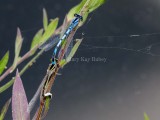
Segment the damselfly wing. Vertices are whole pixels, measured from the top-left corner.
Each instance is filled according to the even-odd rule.
[[[46,42],[39,47],[39,49],[44,49],[44,51],[48,51],[55,46],[56,46],[56,45],[60,39],[60,35],[58,34],[59,35],[54,35],[49,38]]]

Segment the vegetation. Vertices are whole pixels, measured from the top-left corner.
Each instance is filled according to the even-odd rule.
[[[23,120],[21,119],[27,120],[31,118],[38,120],[45,117],[46,116],[49,109],[51,97],[47,97],[44,101],[40,101],[44,103],[44,105],[40,104],[39,109],[38,107],[37,111],[34,116],[30,116],[30,114],[35,104],[38,97],[41,97],[40,93],[43,85],[44,84],[45,76],[44,78],[39,86],[39,87],[32,99],[28,104],[28,102],[24,88],[20,76],[33,65],[33,64],[40,56],[44,51],[44,49],[40,50],[38,48],[44,43],[52,36],[58,34],[63,34],[63,29],[66,29],[72,20],[75,13],[77,13],[83,16],[83,20],[76,29],[76,30],[71,33],[67,41],[70,41],[71,39],[74,35],[77,29],[83,25],[86,20],[88,15],[93,11],[103,4],[104,4],[105,0],[82,0],[79,4],[71,9],[66,16],[62,25],[57,28],[59,19],[57,18],[53,19],[49,22],[46,10],[44,8],[43,11],[43,28],[37,31],[37,32],[33,38],[31,44],[30,48],[25,54],[21,56],[20,53],[22,48],[23,38],[21,32],[19,28],[17,28],[17,36],[15,42],[15,56],[13,62],[13,64],[8,68],[6,67],[9,60],[9,51],[7,51],[0,61],[0,82],[7,80],[5,79],[8,75],[12,75],[12,72],[16,70],[17,68],[16,76],[14,77],[8,82],[4,85],[0,87],[0,93],[5,92],[5,89],[6,90],[13,85],[12,95],[9,99],[4,105],[4,106],[1,111],[0,116],[0,120],[3,120],[10,104],[11,102],[12,104],[12,116],[13,120]],[[63,58],[59,60],[60,68],[64,66],[69,62],[76,52],[78,48],[81,43],[82,39],[77,39],[76,42],[69,55],[66,59]],[[30,60],[20,71],[19,73],[18,69],[18,65],[25,61],[26,59],[30,59]],[[52,81],[48,87],[47,85],[47,90],[50,91],[54,82],[54,80],[57,74],[56,74],[52,76]],[[150,119],[146,113],[144,113],[144,120],[150,120]],[[63,52],[61,53],[62,57],[65,53]],[[61,47],[65,47],[66,43]],[[59,68],[58,68],[56,72],[58,72]],[[67,52],[67,48],[66,46],[66,50]]]
[[[45,50],[46,49],[39,50],[38,48],[47,41],[50,37],[55,35],[58,34],[63,34],[63,30],[67,29],[68,25],[69,25],[73,18],[75,13],[77,13],[83,16],[83,20],[75,29],[69,36],[66,43],[61,46],[67,51],[67,42],[71,41],[77,29],[83,25],[86,20],[88,15],[93,11],[103,4],[104,4],[105,0],[82,0],[79,4],[71,9],[66,16],[64,20],[64,22],[61,26],[57,28],[59,19],[57,18],[53,19],[49,22],[46,10],[44,8],[43,11],[43,28],[40,29],[35,35],[32,40],[30,49],[25,54],[21,56],[20,53],[22,48],[23,38],[21,32],[19,28],[17,28],[17,36],[15,42],[15,54],[14,58],[13,63],[10,67],[6,69],[7,64],[9,59],[9,51],[6,52],[6,53],[0,61],[0,82],[6,80],[5,78],[17,69],[16,76],[14,77],[8,82],[4,85],[0,87],[0,93],[5,92],[5,90],[12,86],[13,84],[12,94],[11,98],[7,101],[2,109],[0,116],[0,120],[3,120],[7,111],[9,105],[12,103],[12,118],[15,120],[23,120],[21,119],[27,120],[31,118],[30,114],[33,108],[38,97],[41,97],[40,93],[42,88],[44,84],[45,76],[41,84],[32,99],[28,104],[28,102],[24,88],[20,76],[33,65],[33,64],[40,56]],[[46,116],[49,108],[51,98],[46,96],[46,100],[42,99],[40,102],[45,104],[40,104],[40,105],[35,114],[33,118],[34,119],[38,120]],[[64,66],[69,62],[76,52],[82,40],[83,39],[77,39],[75,44],[72,49],[68,57],[65,60],[63,57],[65,53],[64,51],[61,51],[60,56],[63,56],[58,60],[60,65],[61,66],[56,69],[56,73],[57,73],[60,68]],[[49,92],[50,92],[55,78],[57,74],[55,74],[51,76],[51,81],[49,84],[45,89]],[[20,71],[19,73],[18,69],[18,65],[25,61],[26,59],[30,59],[30,60]]]

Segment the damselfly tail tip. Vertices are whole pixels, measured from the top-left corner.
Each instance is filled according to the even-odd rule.
[[[52,96],[52,93],[48,93],[50,92],[44,94],[45,99],[46,98],[50,98],[51,100]]]

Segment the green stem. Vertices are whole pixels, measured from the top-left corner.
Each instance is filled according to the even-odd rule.
[[[20,72],[20,75],[22,75],[28,68],[32,66],[32,65],[35,61],[44,51],[43,49],[37,53],[37,55],[32,58],[23,68]],[[14,82],[15,78],[13,77],[11,80],[1,87],[0,88],[0,93],[4,92],[4,91],[10,87]]]
[[[36,46],[31,50],[29,51],[17,62],[16,67],[14,66],[12,64],[12,66],[8,68],[9,69],[5,71],[0,77],[0,82],[7,76],[13,72],[15,68],[20,64],[22,63],[20,62],[22,62],[28,58],[32,56],[32,51],[36,50],[38,47],[38,45]]]

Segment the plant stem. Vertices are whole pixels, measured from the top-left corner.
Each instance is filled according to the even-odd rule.
[[[36,45],[33,49],[29,50],[24,56],[23,54],[23,58],[22,56],[19,61],[17,63],[15,67],[13,67],[13,65],[6,70],[0,77],[0,83],[3,79],[7,78],[5,77],[12,73],[17,66],[21,63],[28,58],[32,56],[32,52],[36,50],[37,48],[38,50],[39,45]],[[61,26],[55,30],[54,34],[59,34],[62,28],[62,26]]]
[[[31,55],[32,51],[36,50],[38,48],[38,44],[37,46],[33,48],[33,49],[29,51],[22,57],[21,57],[19,61],[18,61],[16,66],[17,66],[21,63],[32,55],[32,53]],[[7,76],[11,73],[13,72],[13,66],[9,67],[11,68],[8,68],[7,72],[6,70],[5,73],[2,73],[4,74],[0,76],[0,82]],[[16,68],[16,67],[15,66],[15,68]]]
[[[28,68],[32,66],[32,65],[35,61],[44,51],[45,50],[42,50],[38,52],[37,55],[32,58],[23,68],[20,72],[20,75],[22,75]],[[10,87],[14,82],[15,78],[13,77],[11,80],[1,87],[0,88],[0,93],[1,93]]]

